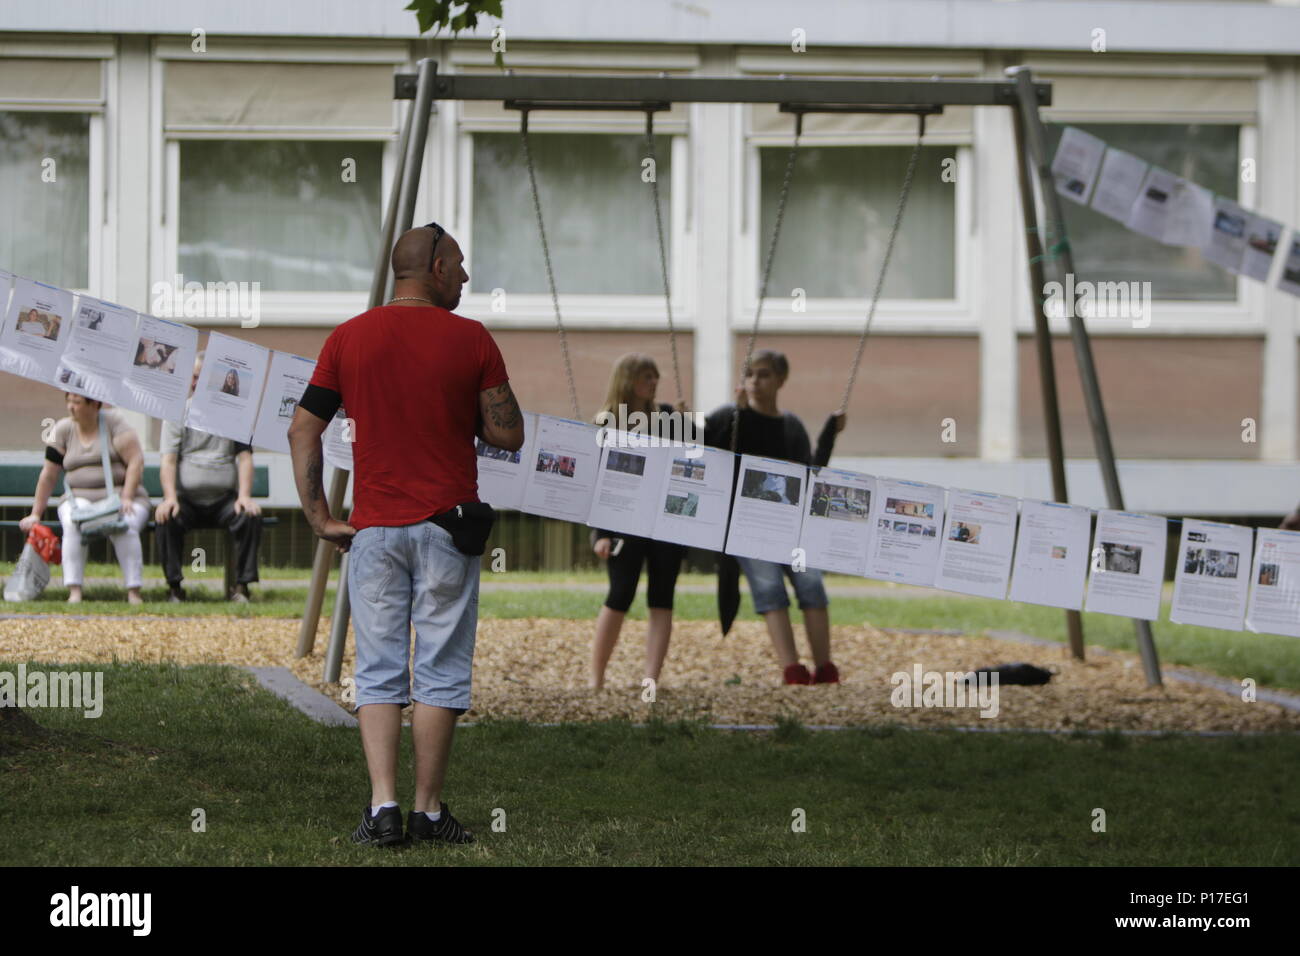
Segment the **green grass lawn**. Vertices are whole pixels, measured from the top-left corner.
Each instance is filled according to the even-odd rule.
[[[1293,736],[1220,739],[1093,737],[874,730],[813,733],[789,724],[767,734],[716,732],[695,724],[531,726],[513,722],[485,722],[459,731],[445,794],[454,811],[480,838],[473,848],[418,847],[396,853],[353,847],[345,841],[369,792],[356,729],[320,727],[231,668],[131,664],[105,668],[103,717],[91,721],[70,710],[43,709],[32,713],[52,736],[0,753],[0,807],[39,807],[41,818],[58,822],[57,838],[33,840],[27,827],[0,826],[0,859],[10,865],[431,865],[589,864],[1162,865],[1294,865],[1300,862],[1300,738]],[[409,802],[412,777],[405,741],[399,796]],[[1106,810],[1107,832],[1092,832],[1093,808]],[[191,830],[194,809],[206,811],[206,833]],[[505,810],[505,833],[490,829],[495,808]],[[796,808],[806,815],[806,833],[791,830]]]

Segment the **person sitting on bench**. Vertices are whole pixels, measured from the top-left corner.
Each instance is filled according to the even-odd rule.
[[[259,581],[257,560],[262,528],[259,506],[251,499],[254,470],[251,445],[164,421],[160,441],[161,461],[160,476],[164,497],[155,512],[156,534],[164,572],[170,589],[169,601],[185,600],[182,582],[183,539],[187,530],[220,526],[232,532],[236,551],[236,583],[229,599],[241,603],[249,600],[248,584]],[[204,352],[196,356],[191,383],[191,396],[198,381]]]
[[[59,476],[63,472],[67,493],[57,512],[63,529],[62,548],[63,581],[69,591],[68,603],[77,603],[83,600],[83,576],[89,550],[73,515],[74,508],[84,508],[104,500],[111,493],[119,494],[125,527],[110,537],[124,576],[128,604],[142,604],[143,554],[139,533],[147,521],[150,501],[141,481],[145,462],[138,435],[119,411],[103,408],[102,402],[68,392],[64,397],[69,414],[54,425],[45,449],[45,460],[38,481],[31,513],[20,520],[19,526],[24,535],[41,520]],[[106,484],[104,464],[105,441],[112,474]]]

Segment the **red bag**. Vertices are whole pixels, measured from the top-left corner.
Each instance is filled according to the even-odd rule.
[[[61,540],[51,529],[43,524],[38,523],[28,532],[27,541],[46,563],[52,565],[61,563]]]

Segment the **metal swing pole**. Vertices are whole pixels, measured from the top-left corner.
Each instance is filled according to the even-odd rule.
[[[1055,188],[1049,160],[1046,155],[1045,131],[1039,114],[1031,72],[1027,67],[1011,67],[1006,72],[1016,83],[1021,124],[1028,153],[1025,159],[1035,171],[1046,222],[1056,224],[1059,234],[1048,252],[1063,276],[1075,273],[1073,259],[1066,234],[1063,207]],[[1124,507],[1108,424],[1100,393],[1089,335],[1077,308],[1072,308],[1069,320],[1071,335],[1087,410],[1107,496],[1108,507],[1121,511]],[[1163,686],[1158,658],[1149,621],[1134,619],[1137,642],[1149,686]]]
[[[411,228],[434,96],[437,61],[422,58],[418,64],[417,92],[407,115],[399,147],[398,160],[385,219],[384,229],[369,296],[369,308],[375,308],[383,303],[388,286],[389,260],[394,237]],[[312,652],[335,546],[318,540],[307,602],[301,622],[296,656],[300,658]],[[332,620],[330,644],[325,663],[325,680],[330,683],[338,680],[349,615],[346,554],[341,568]],[[341,509],[350,473],[335,468],[327,497],[331,513],[336,514]]]
[[[1058,395],[1050,332],[1044,308],[1045,271],[1043,265],[1043,246],[1037,225],[1038,216],[1034,191],[1029,176],[1028,159],[1025,147],[1024,120],[1020,109],[1012,109],[1017,163],[1017,172],[1029,265],[1030,301],[1034,316],[1035,341],[1040,375],[1040,384],[1054,498],[1055,502],[1069,502],[1067,487],[1060,422]],[[1065,614],[1071,655],[1080,661],[1086,658],[1080,611],[1066,609]]]

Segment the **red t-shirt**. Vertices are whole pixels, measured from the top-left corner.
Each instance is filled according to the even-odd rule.
[[[483,324],[436,307],[381,306],[336,326],[322,347],[310,384],[338,392],[347,416],[353,420],[354,506],[348,522],[355,528],[413,524],[467,502],[478,501],[475,443],[480,391],[504,384],[508,378],[500,350]]]

